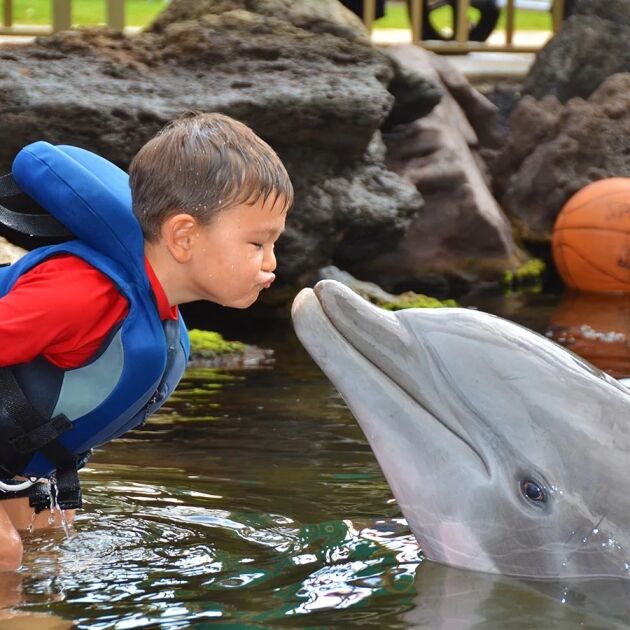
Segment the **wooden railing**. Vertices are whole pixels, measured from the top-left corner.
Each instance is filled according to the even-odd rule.
[[[514,45],[514,35],[516,30],[515,17],[515,0],[506,0],[506,16],[505,39],[504,43],[491,45],[481,42],[473,42],[468,39],[469,32],[468,11],[470,7],[470,0],[454,0],[455,6],[454,14],[456,18],[454,26],[453,41],[422,40],[422,33],[423,13],[425,9],[423,0],[410,0],[410,19],[411,41],[438,52],[465,52],[477,50],[512,51],[522,52],[538,50],[539,46]],[[552,28],[554,34],[559,29],[563,18],[565,0],[552,0],[551,16]],[[371,32],[374,25],[376,10],[376,0],[363,0],[363,12],[365,27]]]
[[[24,25],[15,25],[13,18],[13,0],[4,0],[3,15],[3,24],[0,28],[0,34],[11,35],[41,35],[68,29],[72,27],[71,11],[72,7],[72,0],[51,0],[52,14],[51,25],[44,26]],[[125,0],[105,0],[106,8],[106,22],[109,27],[120,30],[125,29]]]
[[[410,0],[410,19],[411,41],[438,52],[466,52],[476,50],[535,51],[539,46],[514,45],[514,35],[516,30],[515,17],[515,0],[506,0],[506,17],[505,40],[503,44],[492,45],[481,42],[468,41],[469,30],[468,15],[470,0],[454,0],[456,4],[454,31],[454,38],[450,41],[422,41],[422,28],[424,5],[423,0]],[[0,28],[0,34],[27,35],[40,35],[68,29],[72,27],[71,12],[73,0],[51,0],[52,12],[51,26],[16,26],[13,22],[13,0],[4,0],[3,17],[3,24]],[[106,22],[109,27],[120,30],[125,29],[125,0],[106,0]],[[376,0],[363,0],[363,11],[365,26],[371,32],[374,25],[376,9]],[[552,29],[555,33],[559,29],[564,13],[564,0],[552,0]]]

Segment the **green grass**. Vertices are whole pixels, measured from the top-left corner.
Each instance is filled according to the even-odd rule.
[[[51,24],[51,0],[13,0],[13,20],[14,24],[39,25]],[[168,4],[167,0],[126,0],[125,6],[126,14],[126,23],[131,26],[142,26],[147,24]],[[106,19],[105,12],[106,0],[72,0],[72,24],[83,25],[104,24]],[[386,4],[386,15],[375,22],[375,28],[380,29],[398,28],[403,30],[410,27],[405,3],[389,0]],[[515,25],[517,30],[551,30],[551,17],[549,13],[532,11],[517,10],[515,14]],[[452,26],[452,12],[448,6],[431,13],[431,20],[438,29]],[[502,12],[497,28],[502,29],[505,23],[505,11]],[[471,19],[474,20],[475,11],[471,9]],[[0,8],[3,8],[4,0],[0,0]]]
[[[51,0],[13,0],[13,23],[28,25],[46,25],[51,23]],[[168,1],[164,0],[126,0],[125,4],[126,18],[126,23],[131,26],[142,26],[147,24],[168,5]],[[85,25],[104,24],[106,20],[106,0],[72,0],[72,23],[78,25]],[[0,0],[0,7],[3,11],[5,0]]]

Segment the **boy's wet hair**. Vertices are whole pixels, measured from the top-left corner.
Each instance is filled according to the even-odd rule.
[[[243,204],[273,198],[282,202],[284,211],[288,211],[293,202],[293,187],[283,164],[273,149],[244,124],[222,114],[191,112],[171,122],[143,146],[132,161],[129,171],[134,213],[140,222],[145,239],[152,241],[158,240],[163,222],[175,213],[188,212],[202,224],[208,224],[219,211]]]

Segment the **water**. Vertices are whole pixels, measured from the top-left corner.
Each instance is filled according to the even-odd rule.
[[[556,592],[504,578],[447,569],[422,560],[421,551],[407,527],[363,435],[344,404],[286,327],[278,331],[251,333],[254,340],[276,349],[276,366],[271,370],[223,373],[205,369],[191,370],[167,406],[146,426],[96,453],[82,474],[85,504],[70,539],[63,532],[27,534],[24,566],[19,573],[0,575],[0,607],[17,609],[20,613],[43,613],[75,621],[80,628],[266,628],[271,627],[356,628],[539,628],[614,627],[614,621],[598,607],[570,606],[585,595]],[[581,324],[600,331],[607,327],[586,314],[577,327],[562,314],[564,302],[553,296],[514,296],[506,298],[468,298],[470,303],[512,318],[542,332],[552,329],[575,346]],[[609,328],[617,335],[585,335],[595,345],[601,366],[622,373],[630,360],[628,346],[621,346],[630,317]],[[628,305],[623,301],[591,312],[622,310]]]

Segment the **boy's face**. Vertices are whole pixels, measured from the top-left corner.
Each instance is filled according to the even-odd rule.
[[[245,308],[254,303],[263,289],[269,287],[275,278],[276,259],[274,253],[274,245],[284,229],[286,216],[283,200],[272,197],[265,201],[259,200],[252,204],[242,204],[219,212],[208,225],[199,227],[191,261],[191,289],[196,299],[209,300],[228,307]]]

